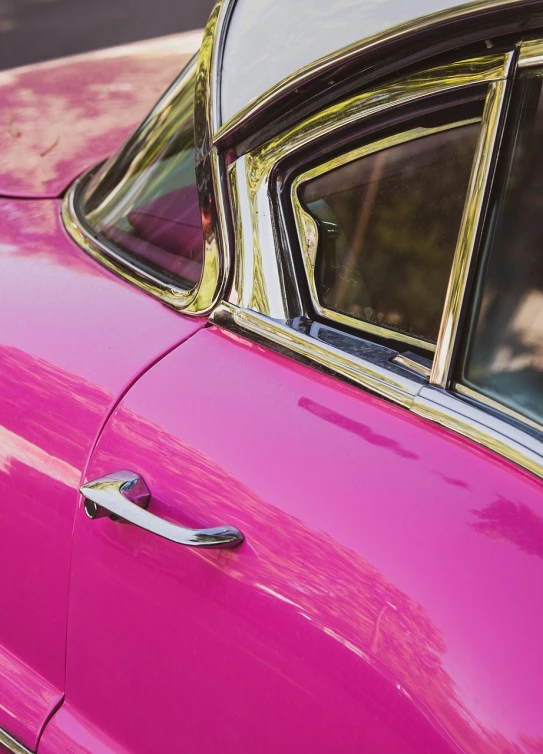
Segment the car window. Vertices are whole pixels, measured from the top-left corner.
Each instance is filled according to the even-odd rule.
[[[367,323],[416,340],[431,348],[436,341],[480,128],[479,118],[474,118],[431,128],[408,129],[340,158],[345,164],[317,167],[317,172],[324,172],[302,183],[297,191],[301,207],[313,218],[317,226],[318,246],[312,269],[314,291],[323,314],[339,314],[351,319],[353,325]]]
[[[520,77],[511,106],[517,120],[510,136],[499,184],[502,188],[493,210],[491,229],[484,254],[483,272],[476,295],[473,320],[463,372],[462,381],[467,387],[543,426],[543,71],[529,71]]]
[[[134,140],[106,165],[91,182],[83,198],[83,210],[87,222],[102,239],[114,246],[119,253],[165,281],[184,287],[192,287],[200,281],[203,262],[203,237],[195,174],[195,156],[193,126],[194,79],[194,65],[184,77],[185,82],[173,99],[168,99],[140,129]]]

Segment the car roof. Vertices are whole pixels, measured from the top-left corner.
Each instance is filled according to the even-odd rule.
[[[450,0],[294,0],[237,0],[232,5],[222,60],[221,87],[221,120],[224,124],[238,112],[283,80],[314,62],[361,40],[366,40],[419,18],[425,17],[461,6],[477,6],[481,3],[461,3]]]
[[[335,71],[327,88],[335,84],[334,75],[344,76],[350,63],[369,55],[376,61],[379,50],[394,49],[393,55],[399,63],[413,40],[419,40],[420,54],[427,45],[429,54],[455,48],[485,34],[516,32],[542,26],[543,0],[473,0],[469,3],[450,0],[258,0],[218,0],[215,8],[219,20],[214,42],[213,78],[215,91],[211,109],[211,132],[221,139],[265,109],[270,113],[284,96],[296,95],[289,105],[297,109],[296,94],[301,94],[306,83]]]

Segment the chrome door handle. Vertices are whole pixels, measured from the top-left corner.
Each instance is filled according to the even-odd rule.
[[[240,544],[244,539],[243,534],[238,529],[228,526],[205,529],[188,529],[169,522],[145,510],[151,498],[149,490],[142,477],[131,471],[122,470],[97,479],[80,487],[81,492],[85,499],[85,510],[89,518],[94,519],[104,516],[121,519],[166,539],[184,545],[207,548],[232,548]]]

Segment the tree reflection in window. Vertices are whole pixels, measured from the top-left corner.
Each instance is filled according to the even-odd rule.
[[[542,91],[543,73],[528,73],[521,75],[510,111],[519,115],[510,135],[511,145],[506,152],[499,183],[504,187],[494,206],[492,223],[485,254],[486,266],[477,296],[474,325],[464,371],[464,381],[471,387],[536,422],[543,423],[543,130],[543,102]]]
[[[445,128],[436,132],[418,136],[349,162],[303,184],[300,193],[303,206],[316,220],[319,228],[319,245],[315,267],[315,281],[320,303],[326,308],[432,342],[436,342],[453,257],[455,249],[480,127],[479,122]]]

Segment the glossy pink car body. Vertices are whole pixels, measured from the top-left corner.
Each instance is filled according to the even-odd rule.
[[[0,605],[0,745],[47,754],[153,754],[157,752],[309,752],[531,754],[543,751],[543,496],[540,478],[470,439],[200,317],[179,314],[91,259],[67,234],[60,217],[61,195],[71,181],[119,146],[200,41],[194,36],[1,74],[0,98],[10,126],[0,132],[1,401],[0,406],[0,567],[4,576]],[[163,519],[193,529],[229,524],[242,530],[245,541],[235,550],[186,549],[140,528],[105,518],[89,521],[79,485],[120,469],[132,469],[144,478],[152,494],[149,511]],[[37,113],[49,126],[37,128]]]

